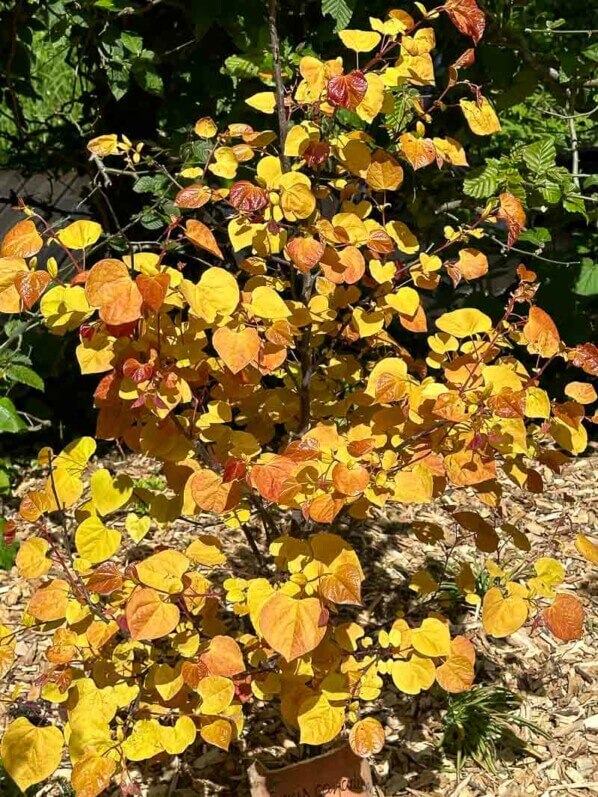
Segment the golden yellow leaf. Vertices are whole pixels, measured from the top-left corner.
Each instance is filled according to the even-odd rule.
[[[463,99],[460,100],[460,105],[470,128],[476,135],[490,135],[501,130],[501,126],[493,107],[487,98],[482,97],[480,102],[470,101]]]
[[[339,32],[339,37],[346,47],[357,52],[368,52],[375,48],[382,39],[379,33],[371,31],[346,29]]]
[[[300,731],[300,742],[304,744],[319,745],[332,741],[341,731],[344,723],[345,711],[343,706],[333,706],[324,695],[313,695],[302,701],[298,710],[297,719]]]
[[[580,554],[586,558],[591,564],[598,564],[598,545],[582,533],[579,533],[575,539],[575,545]]]
[[[189,304],[193,314],[212,324],[219,315],[224,316],[230,315],[237,306],[240,296],[239,288],[235,277],[224,269],[217,267],[211,267],[202,274],[199,283],[195,284],[186,279],[181,282],[180,289],[182,294]]]
[[[4,768],[20,789],[24,792],[32,785],[39,783],[47,778],[58,768],[62,755],[64,740],[61,731],[55,727],[34,726],[26,717],[20,717],[9,724],[2,738],[0,754]]]
[[[164,593],[175,594],[183,591],[183,576],[190,567],[190,561],[185,555],[175,550],[163,550],[150,556],[142,561],[135,563],[137,575],[142,584]]]
[[[201,714],[212,715],[221,714],[232,702],[234,695],[234,685],[231,679],[222,676],[210,675],[200,680],[196,689],[202,700],[200,707]]]
[[[199,137],[207,139],[213,138],[216,134],[218,129],[215,123],[211,117],[202,117],[194,124],[194,131]]]
[[[274,92],[270,91],[259,92],[249,97],[245,101],[249,106],[263,113],[268,114],[274,113],[276,106],[276,100]]]
[[[70,249],[78,250],[82,250],[96,243],[102,232],[102,226],[96,222],[85,220],[78,220],[57,231],[57,237],[63,245]]]
[[[487,315],[474,308],[465,308],[445,313],[436,320],[436,324],[441,331],[448,333],[459,339],[487,332],[492,329],[492,321]]]
[[[391,669],[391,677],[397,689],[407,694],[416,695],[428,689],[434,684],[436,669],[432,660],[414,653],[408,661],[396,660],[392,662]]]
[[[449,655],[450,651],[450,634],[447,624],[436,618],[425,618],[418,629],[413,629],[411,636],[411,644],[417,652],[425,656],[436,657]]]
[[[102,562],[112,557],[120,547],[121,539],[121,534],[118,530],[106,527],[98,516],[90,516],[80,523],[75,533],[75,545],[80,556],[93,564]]]
[[[116,511],[125,505],[131,497],[133,489],[132,482],[128,476],[118,476],[114,479],[108,470],[101,468],[94,472],[90,479],[91,495],[95,506],[100,515],[104,516]]]
[[[47,574],[50,569],[52,564],[46,555],[50,547],[47,541],[38,537],[34,537],[24,541],[19,549],[16,558],[16,563],[20,576],[28,579],[39,578]]]
[[[194,721],[188,716],[181,716],[177,720],[174,726],[160,726],[161,745],[167,753],[174,756],[182,754],[185,750],[193,744],[196,738],[197,730]]]
[[[500,589],[492,586],[484,596],[482,611],[482,619],[484,628],[488,634],[498,638],[506,637],[514,633],[525,623],[528,613],[528,605],[523,598],[515,595],[504,598]]]

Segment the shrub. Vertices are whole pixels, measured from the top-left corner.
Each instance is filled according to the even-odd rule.
[[[447,69],[448,82],[435,99],[419,97],[433,87],[434,20],[444,13],[475,44],[483,33],[484,17],[473,0],[450,2],[416,20],[401,10],[371,21],[372,31],[344,30],[340,35],[349,55],[328,61],[306,56],[286,90],[276,67],[276,89],[250,97],[249,105],[278,118],[280,135],[238,123],[221,130],[207,117],[194,127],[207,152],[204,166],[173,173],[129,140],[110,133],[89,142],[96,159],[122,158],[124,171],[160,171],[177,186],[172,212],[155,251],[131,243],[123,257],[96,257],[101,225],[81,220],[56,229],[30,208],[2,242],[0,309],[8,313],[39,308],[48,329],[58,336],[79,330],[77,357],[83,374],[99,374],[97,438],[117,440],[160,464],[166,486],[100,468],[85,476],[97,442],[87,436],[56,454],[46,447],[38,458],[49,474],[43,486],[24,495],[18,514],[36,530],[18,549],[19,575],[37,583],[19,629],[2,628],[0,658],[3,672],[12,667],[16,637],[32,632],[51,633],[39,697],[61,706],[64,728],[42,716],[16,716],[4,734],[0,756],[22,790],[56,770],[66,743],[73,766],[72,785],[78,797],[95,797],[113,780],[131,794],[129,763],[182,752],[198,739],[226,750],[242,734],[246,715],[261,701],[275,701],[290,732],[306,745],[324,745],[345,732],[359,756],[381,751],[385,730],[370,712],[386,682],[410,696],[434,687],[459,695],[474,684],[475,645],[435,608],[440,581],[424,570],[414,574],[412,585],[423,598],[412,613],[388,618],[384,629],[370,629],[357,622],[365,573],[354,550],[343,537],[341,523],[375,516],[396,504],[428,504],[448,489],[469,491],[471,509],[451,513],[460,540],[487,557],[482,573],[460,561],[455,585],[491,637],[504,638],[529,621],[565,641],[581,637],[585,617],[578,598],[556,590],[566,576],[560,561],[531,554],[529,540],[501,509],[501,478],[533,493],[544,489],[537,463],[556,471],[586,447],[585,406],[597,397],[589,382],[571,381],[564,402],[552,402],[540,382],[558,359],[596,375],[598,350],[589,343],[568,349],[551,318],[534,303],[535,274],[523,266],[504,312],[496,322],[476,307],[444,312],[429,330],[424,297],[444,279],[473,281],[488,271],[488,261],[475,246],[488,230],[505,232],[510,247],[526,225],[521,202],[507,191],[492,199],[465,225],[445,228],[442,240],[420,240],[409,216],[420,168],[460,171],[468,162],[460,142],[428,132],[446,108],[460,108],[474,133],[487,136],[500,127],[492,103],[463,76],[474,54],[470,48]],[[226,555],[226,537],[201,528],[200,513],[213,513],[230,529],[244,533],[253,557],[243,567]],[[413,129],[382,145],[376,117],[394,107],[399,96],[414,116]],[[60,247],[69,255],[66,273],[36,265],[42,249]],[[411,529],[423,545],[440,542],[445,530],[431,523],[416,522]],[[191,528],[189,544],[164,535],[174,524]],[[595,560],[596,547],[580,534],[578,548]],[[278,67],[276,26],[272,20],[273,60]]]

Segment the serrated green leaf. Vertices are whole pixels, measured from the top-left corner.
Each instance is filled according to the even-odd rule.
[[[238,55],[231,55],[225,61],[225,72],[233,77],[246,78],[256,77],[259,73],[259,66],[248,58]]]
[[[568,212],[573,213],[579,213],[585,217],[587,221],[587,214],[584,199],[578,196],[567,195],[563,200],[563,206]]]
[[[352,17],[356,0],[322,0],[322,13],[332,17],[335,21],[335,31],[339,31],[347,27]]]
[[[18,414],[12,401],[6,397],[2,397],[0,400],[0,433],[17,433],[26,428],[26,425]]]
[[[520,156],[529,169],[538,174],[544,173],[554,165],[556,154],[554,139],[550,138],[546,138],[521,148]]]
[[[466,195],[476,198],[486,198],[495,194],[499,185],[499,176],[498,163],[495,161],[488,161],[485,167],[470,176],[464,180],[463,189]]]

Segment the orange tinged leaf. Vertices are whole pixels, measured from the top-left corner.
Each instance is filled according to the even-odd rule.
[[[285,658],[289,662],[314,650],[322,640],[326,632],[326,625],[321,625],[320,620],[322,612],[319,600],[315,598],[296,599],[279,592],[271,596],[264,604],[259,614],[258,621],[259,629],[269,646]]]
[[[598,395],[594,386],[589,383],[577,382],[570,382],[565,388],[565,393],[568,397],[581,404],[592,404],[597,400]]]
[[[523,329],[523,336],[527,345],[528,351],[532,354],[538,354],[542,357],[549,358],[555,355],[560,350],[560,338],[558,330],[552,318],[543,310],[536,306],[530,307],[529,317]]]
[[[204,665],[209,675],[231,678],[235,675],[242,673],[245,669],[242,652],[237,642],[231,636],[217,635],[211,639],[207,651],[200,656],[200,663]]]
[[[190,478],[190,491],[194,501],[201,509],[218,514],[222,514],[234,508],[239,502],[241,495],[239,484],[236,480],[224,484],[221,477],[217,473],[204,469],[193,474]]]
[[[344,500],[339,499],[327,494],[316,497],[309,505],[308,513],[311,520],[321,523],[331,523],[342,509],[344,505]]]
[[[20,271],[15,276],[14,282],[18,293],[26,310],[30,309],[40,297],[51,280],[50,275],[45,271]]]
[[[198,209],[208,203],[211,197],[211,192],[208,187],[200,183],[195,183],[179,190],[174,200],[175,206],[187,209]]]
[[[36,255],[41,249],[43,245],[43,239],[39,234],[32,220],[28,219],[19,222],[10,229],[4,237],[0,249],[0,256],[4,257],[27,258]]]
[[[50,622],[63,619],[65,616],[68,600],[69,590],[69,586],[67,582],[61,579],[54,579],[44,586],[40,587],[32,596],[27,607],[27,612],[38,620],[45,622]]]
[[[505,223],[508,231],[508,247],[514,245],[521,233],[525,229],[526,221],[526,214],[520,201],[513,194],[507,193],[502,193],[499,197],[499,208],[497,212],[497,217]]]
[[[321,242],[313,238],[304,238],[298,237],[291,240],[287,245],[287,249],[289,256],[293,263],[301,273],[307,273],[318,264],[324,255],[325,247]]]
[[[122,261],[109,258],[101,260],[93,266],[88,275],[85,285],[86,298],[90,305],[99,308],[100,318],[108,325],[117,326],[135,321],[141,317],[143,298],[136,284],[131,278],[127,267]]]
[[[543,614],[544,622],[553,635],[563,641],[571,641],[582,638],[585,619],[584,608],[577,598],[571,595],[560,593],[556,597],[552,605],[544,609]]]
[[[348,604],[361,605],[361,573],[355,565],[345,564],[335,568],[333,573],[325,576],[320,580],[319,589],[320,594],[328,600],[336,604]]]
[[[143,300],[144,304],[150,309],[155,312],[159,311],[163,304],[170,284],[170,276],[165,273],[152,275],[138,274],[135,281]]]
[[[258,490],[262,497],[271,502],[276,502],[280,496],[285,483],[290,477],[296,469],[296,462],[286,456],[276,456],[264,464],[260,464],[254,465],[250,472],[249,479],[251,486]]]
[[[256,329],[249,327],[236,331],[226,327],[220,327],[213,332],[212,343],[219,356],[233,374],[237,374],[248,365],[257,359],[260,351],[260,338]]]
[[[336,489],[341,493],[348,496],[356,495],[363,491],[369,482],[369,472],[362,466],[358,465],[351,467],[339,462],[334,467],[332,474],[333,483]]]
[[[116,762],[109,758],[100,756],[91,752],[85,754],[84,757],[75,762],[71,778],[71,785],[75,792],[76,797],[99,797],[109,785],[116,768]]]
[[[436,160],[436,147],[431,139],[422,138],[418,138],[409,133],[405,133],[399,139],[401,151],[404,156],[415,170],[423,168]]]
[[[385,741],[385,732],[383,727],[379,721],[372,717],[368,717],[360,720],[351,728],[349,735],[349,743],[354,753],[361,757],[365,757],[379,753],[383,748]]]
[[[149,640],[156,639],[166,636],[176,628],[180,618],[179,608],[174,604],[165,602],[161,599],[160,594],[150,587],[142,587],[136,589],[131,596],[126,607],[125,616],[131,636],[134,640]]]
[[[474,670],[472,664],[468,658],[457,655],[455,656],[451,655],[445,662],[436,669],[436,679],[438,683],[446,692],[457,694],[469,690],[473,684],[474,676]]]
[[[470,248],[460,250],[456,265],[463,277],[467,280],[472,280],[485,275],[488,271],[488,260],[485,254],[476,249]]]
[[[186,236],[198,247],[207,251],[219,259],[223,259],[223,255],[211,230],[204,224],[197,220],[191,219],[186,222],[185,228]]]

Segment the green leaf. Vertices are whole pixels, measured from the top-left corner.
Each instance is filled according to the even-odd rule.
[[[0,433],[16,433],[21,431],[26,428],[26,425],[18,414],[12,401],[6,397],[2,397],[0,400]]]
[[[139,178],[133,185],[133,191],[140,194],[144,193],[148,193],[159,196],[166,190],[169,182],[168,178],[162,174],[156,175],[145,175]]]
[[[138,54],[142,51],[143,47],[143,41],[142,37],[136,35],[128,32],[123,32],[120,37],[122,42],[123,46],[132,53]]]
[[[140,59],[133,64],[133,75],[136,81],[145,91],[158,96],[162,95],[164,87],[162,78],[148,59]]]
[[[585,217],[587,221],[587,214],[584,199],[578,196],[569,195],[564,198],[563,202],[563,206],[568,212],[573,213],[579,213]]]
[[[322,13],[332,17],[335,22],[335,31],[339,31],[347,27],[352,17],[355,4],[355,0],[322,0]]]
[[[519,240],[522,242],[528,242],[540,246],[550,242],[552,239],[550,232],[546,228],[539,227],[528,229],[521,233]]]
[[[575,293],[584,296],[593,296],[598,295],[598,264],[594,262],[589,258],[583,258],[579,275],[574,288]]]
[[[258,76],[259,72],[259,66],[248,58],[238,55],[231,55],[225,61],[225,72],[233,77],[244,78],[249,78]]]
[[[6,371],[6,375],[11,381],[20,383],[41,391],[43,392],[45,388],[42,378],[32,369],[26,366],[20,365],[10,365]]]
[[[0,570],[8,571],[13,567],[19,547],[19,545],[16,541],[9,546],[4,539],[3,535],[6,522],[5,518],[0,518]]]
[[[493,160],[488,160],[485,167],[479,169],[469,177],[464,180],[463,188],[466,195],[476,198],[486,198],[493,195],[496,191],[499,185],[499,165],[497,161]]]
[[[522,148],[519,154],[522,159],[531,171],[540,174],[545,172],[554,165],[556,154],[555,144],[553,138],[545,138]]]

